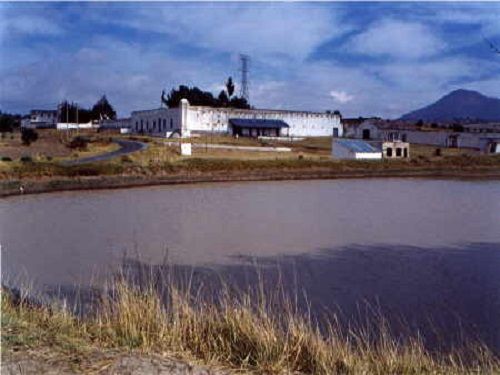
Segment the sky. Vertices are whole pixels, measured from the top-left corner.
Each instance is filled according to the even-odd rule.
[[[115,3],[0,3],[0,111],[27,114],[31,108],[54,109],[58,102],[66,99],[88,108],[104,93],[122,118],[128,116],[132,110],[159,108],[161,92],[183,84],[200,87],[217,95],[229,75],[235,79],[238,93],[240,82],[239,53],[250,55],[249,88],[251,104],[257,108],[270,108],[320,111],[340,110],[344,117],[373,116],[396,118],[407,112],[431,103],[452,90],[460,88],[476,90],[488,96],[500,97],[500,54],[493,53],[484,38],[500,46],[500,3],[343,3],[150,3],[138,2]]]

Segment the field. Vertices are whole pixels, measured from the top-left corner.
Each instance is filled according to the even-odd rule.
[[[90,156],[112,151],[118,148],[117,144],[112,143],[109,136],[101,136],[94,132],[87,131],[73,132],[70,134],[50,129],[36,131],[39,139],[28,146],[22,144],[20,132],[6,133],[2,134],[0,140],[0,158],[9,158],[13,161],[19,160],[22,157],[29,157],[34,160],[43,161],[58,161]],[[69,147],[70,140],[77,136],[88,137],[90,141],[85,149],[73,149]]]
[[[236,139],[229,136],[203,136],[189,140],[193,145],[193,155],[181,156],[179,152],[179,143],[188,141],[156,138],[141,136],[125,136],[107,133],[90,133],[85,135],[89,140],[85,150],[72,149],[67,146],[76,135],[71,136],[52,130],[41,130],[39,140],[28,146],[22,146],[18,133],[4,137],[0,154],[0,195],[18,194],[20,185],[26,186],[25,193],[83,188],[123,187],[156,184],[213,181],[228,181],[363,177],[469,177],[498,178],[500,174],[500,157],[483,155],[473,150],[441,148],[438,153],[435,147],[416,145],[410,147],[410,159],[373,161],[331,160],[331,141],[329,137],[311,138],[295,142],[263,141],[245,138]],[[111,142],[111,137],[135,140],[147,143],[148,149],[106,161],[65,167],[59,161],[114,151],[118,146]],[[291,147],[291,152],[259,152],[244,150],[211,149],[210,144],[219,144],[235,146]]]

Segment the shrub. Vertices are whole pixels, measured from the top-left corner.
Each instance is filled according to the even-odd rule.
[[[13,161],[12,160],[10,157],[4,156],[1,158],[2,161],[7,162]]]
[[[126,163],[131,163],[132,161],[132,159],[127,155],[123,155],[121,158],[121,162]]]
[[[73,138],[69,144],[68,143],[68,147],[71,149],[74,149],[85,150],[87,147],[90,140],[86,137],[78,136],[74,138]]]
[[[34,142],[38,139],[38,133],[32,129],[27,128],[23,128],[21,131],[21,139],[23,144],[27,146]],[[11,139],[13,139],[12,136]]]
[[[20,159],[21,162],[26,162],[31,163],[33,161],[31,156],[22,156]]]

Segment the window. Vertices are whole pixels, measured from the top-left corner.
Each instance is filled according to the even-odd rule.
[[[171,117],[170,122],[170,129],[174,128],[173,127],[173,120]]]
[[[401,157],[402,155],[402,149],[400,148],[396,148],[396,155],[397,157]]]
[[[163,129],[165,132],[166,128],[166,119],[163,119]]]
[[[403,134],[402,137],[402,142],[407,142],[407,134]]]
[[[156,126],[156,122],[157,121],[153,120],[153,132],[155,130]]]
[[[408,156],[408,149],[406,148],[403,149],[404,154],[404,158],[407,158]]]
[[[388,157],[392,157],[392,148],[388,147],[386,151],[387,158]]]

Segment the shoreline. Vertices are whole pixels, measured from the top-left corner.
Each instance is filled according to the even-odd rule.
[[[276,181],[286,181],[340,179],[383,178],[423,178],[481,180],[500,180],[500,169],[496,168],[449,170],[434,168],[422,169],[365,170],[350,171],[328,170],[304,170],[300,169],[287,171],[265,170],[243,173],[239,173],[232,171],[222,171],[218,173],[188,173],[154,176],[130,175],[107,175],[87,177],[58,177],[31,179],[18,179],[0,180],[0,198],[5,198],[15,196],[71,191],[80,191],[122,189],[156,186],[207,183]],[[21,183],[25,189],[22,195],[19,190]]]

